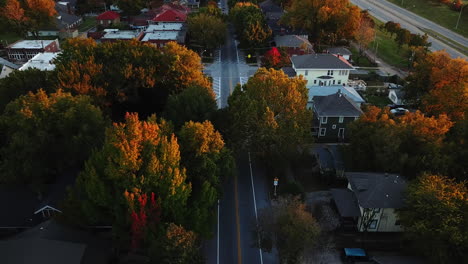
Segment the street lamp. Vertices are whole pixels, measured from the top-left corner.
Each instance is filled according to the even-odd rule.
[[[458,29],[459,22],[461,17],[463,8],[467,5],[462,5],[459,15],[459,17],[458,17],[455,29]]]

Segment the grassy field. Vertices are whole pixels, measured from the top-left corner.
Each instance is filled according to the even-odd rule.
[[[383,23],[379,20],[375,20],[376,24],[376,39],[370,43],[369,48],[374,53],[377,47],[377,56],[387,63],[394,66],[401,68],[408,68],[408,61],[407,57],[409,52],[407,46],[399,47],[391,36],[380,29],[380,27]]]
[[[364,55],[360,57],[359,56],[359,52],[356,48],[352,47],[349,47],[349,49],[352,53],[352,56],[351,56],[355,64],[356,65],[360,67],[374,67],[377,65],[373,63]]]
[[[78,28],[79,32],[83,32],[92,28],[96,26],[96,21],[95,17],[85,17],[84,16],[83,21],[79,26]]]
[[[459,23],[458,29],[455,29],[455,26],[460,13],[451,9],[448,5],[440,3],[436,0],[403,0],[405,1],[397,0],[387,0],[412,12],[441,25],[466,37],[468,37],[468,8],[465,7]],[[464,5],[468,4],[468,0],[463,1]]]

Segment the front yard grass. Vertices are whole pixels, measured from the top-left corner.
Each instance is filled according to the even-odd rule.
[[[88,30],[96,26],[96,18],[94,17],[83,17],[83,22],[78,26],[78,30],[79,32],[83,32]]]
[[[379,28],[384,23],[376,19],[374,19],[376,23],[375,27],[376,33],[376,39],[370,43],[368,49],[375,53],[377,48],[377,56],[387,63],[393,66],[400,68],[408,68],[408,59],[409,51],[407,46],[399,47],[394,38]]]
[[[374,67],[377,65],[373,63],[364,55],[362,56],[359,56],[359,52],[356,48],[352,47],[349,47],[349,48],[352,53],[352,59],[355,65],[359,67]]]
[[[448,5],[441,3],[437,1],[419,0],[404,0],[402,5],[402,0],[386,0],[393,3],[423,17],[436,23],[444,27],[460,34],[468,38],[468,11],[466,6],[461,17],[458,29],[455,29],[458,17],[460,12],[452,10]],[[463,3],[464,5],[468,4],[468,1],[464,0]]]

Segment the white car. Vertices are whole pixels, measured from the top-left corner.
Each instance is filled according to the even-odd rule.
[[[395,115],[403,115],[408,112],[410,111],[404,108],[394,108],[396,109],[391,109],[390,112]]]

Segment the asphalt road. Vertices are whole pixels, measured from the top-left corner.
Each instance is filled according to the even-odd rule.
[[[358,6],[363,10],[367,9],[371,15],[384,22],[393,21],[401,24],[401,26],[409,30],[413,33],[424,34],[424,33],[421,29],[426,28],[434,31],[468,48],[468,39],[435,23],[430,21],[385,0],[349,0],[354,4]],[[429,41],[432,42],[431,50],[435,51],[444,49],[454,58],[461,57],[466,59],[467,56],[448,45],[438,39],[429,36]]]

